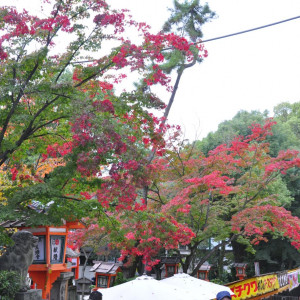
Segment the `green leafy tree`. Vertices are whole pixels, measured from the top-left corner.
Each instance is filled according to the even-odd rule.
[[[167,165],[162,172],[162,176],[157,182],[156,189],[152,189],[152,196],[158,208],[162,204],[162,210],[173,214],[176,220],[193,230],[195,235],[187,245],[191,253],[182,258],[181,262],[184,272],[187,272],[201,245],[206,243],[212,237],[216,243],[211,249],[203,251],[192,273],[195,274],[200,266],[226,245],[236,241],[247,246],[249,251],[253,251],[254,244],[266,239],[267,233],[273,233],[276,238],[288,233],[288,223],[278,223],[278,214],[283,214],[284,208],[289,205],[292,200],[290,193],[280,176],[280,165],[285,163],[282,159],[287,154],[286,163],[290,165],[290,159],[297,164],[293,165],[298,167],[297,152],[288,150],[280,152],[277,157],[271,157],[269,143],[266,142],[267,136],[271,135],[270,127],[272,123],[268,121],[265,125],[253,124],[249,135],[236,137],[231,143],[219,145],[216,149],[211,150],[207,155],[198,152],[196,156],[189,147],[181,151],[170,152],[166,163],[166,158],[162,159],[161,165]],[[299,220],[287,212],[285,217],[299,226]],[[290,231],[287,238],[291,238],[294,234]],[[178,249],[174,248],[175,252],[179,253]],[[290,153],[293,157],[289,158]]]
[[[0,293],[1,299],[6,300],[10,300],[14,299],[15,295],[18,291],[20,287],[20,283],[19,285],[20,280],[18,280],[19,275],[15,272],[11,271],[0,271]]]
[[[219,145],[224,143],[229,144],[235,137],[240,135],[244,136],[249,135],[251,131],[249,127],[254,123],[263,124],[268,116],[268,112],[266,111],[262,113],[258,111],[253,111],[249,112],[241,110],[231,120],[224,121],[218,125],[218,129],[214,132],[209,133],[207,136],[200,141],[196,141],[195,147],[202,151],[203,153],[207,154],[211,150],[215,149]]]
[[[274,107],[274,120],[278,123],[273,126],[273,134],[266,139],[270,144],[270,154],[273,156],[277,155],[280,150],[289,149],[287,148],[299,150],[299,140],[296,134],[298,130],[295,130],[297,122],[299,106],[298,102],[293,104],[284,102]],[[269,115],[267,111],[263,113],[256,111],[249,112],[241,111],[236,114],[233,119],[221,123],[216,132],[210,134],[202,140],[196,142],[196,146],[206,153],[211,150],[219,143],[227,143],[236,135],[240,135],[249,134],[249,126],[255,122],[262,124]],[[258,251],[256,255],[245,252],[247,245],[243,245],[232,242],[235,256],[235,261],[241,262],[246,261],[250,263],[262,259],[262,268],[264,271],[271,270],[281,270],[283,265],[289,267],[290,265],[285,263],[283,264],[279,263],[279,258],[274,259],[274,255],[267,249],[284,248],[287,243],[285,240],[270,238],[268,243],[263,243],[254,249]],[[276,194],[280,198],[288,200],[282,202],[282,205],[290,210],[294,215],[299,217],[299,211],[298,207],[299,197],[299,171],[297,168],[287,172],[289,176],[283,176],[280,178],[269,187],[267,192],[270,194]],[[294,251],[287,251],[286,255],[293,254],[290,258],[290,262],[296,267],[299,254]],[[279,246],[281,242],[283,246]],[[264,254],[264,247],[266,251]]]
[[[176,94],[182,72],[207,57],[207,52],[189,31],[184,31],[179,35],[172,32],[150,33],[148,25],[133,21],[125,10],[111,10],[105,1],[99,0],[68,1],[54,0],[42,2],[45,13],[42,17],[30,15],[27,11],[19,12],[13,7],[1,7],[0,12],[0,73],[3,79],[0,83],[0,164],[12,184],[0,195],[6,200],[0,203],[0,220],[25,218],[32,226],[44,224],[60,224],[63,219],[70,220],[88,216],[98,222],[100,227],[113,223],[115,230],[111,230],[110,235],[115,235],[117,241],[125,237],[115,233],[127,222],[126,217],[138,220],[147,220],[150,228],[154,228],[155,221],[161,220],[161,227],[167,227],[170,233],[164,239],[172,238],[172,232],[178,233],[180,226],[169,217],[158,216],[154,210],[144,211],[141,197],[148,201],[139,192],[146,189],[149,182],[149,163],[155,155],[162,155],[167,147],[163,137],[167,129],[166,120]],[[127,71],[137,74],[137,82],[134,89],[117,92],[115,86],[125,80]],[[158,84],[163,86],[172,93],[167,105],[153,93],[152,87]],[[135,28],[140,39],[138,45],[126,38],[125,30],[128,26]],[[199,5],[197,15],[205,14],[205,20],[212,16],[207,7],[202,11]],[[173,69],[178,75],[172,88],[170,74]],[[146,260],[152,260],[148,246],[142,254]],[[42,163],[48,165],[47,172],[41,172]],[[34,205],[39,205],[33,210],[27,208]],[[120,233],[127,233],[122,227]],[[63,39],[64,49],[60,47]],[[173,56],[177,57],[174,64]],[[162,231],[156,230],[157,235]]]

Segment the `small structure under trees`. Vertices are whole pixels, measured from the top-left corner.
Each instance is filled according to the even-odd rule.
[[[94,261],[94,265],[93,266],[90,270],[90,272],[95,272],[95,285],[96,285],[95,289],[100,288],[108,288],[113,286],[115,282],[118,272],[121,272],[121,264],[119,263],[108,262],[100,261]]]
[[[178,273],[178,269],[180,261],[180,258],[177,256],[168,256],[164,257],[161,257],[161,262],[164,266],[165,270],[165,277],[169,277],[173,276],[173,275]]]

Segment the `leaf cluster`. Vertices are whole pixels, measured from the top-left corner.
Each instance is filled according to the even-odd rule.
[[[13,271],[0,271],[0,293],[1,299],[5,300],[9,300],[14,299],[15,294],[16,294],[20,287],[19,281],[20,282],[19,274]]]
[[[171,11],[171,15],[169,19],[164,23],[163,29],[165,32],[169,32],[175,27],[177,32],[181,35],[188,36],[190,40],[194,42],[203,36],[202,30],[202,25],[212,19],[216,14],[210,10],[208,4],[200,5],[200,0],[187,1],[185,0],[182,4],[178,0],[174,0],[174,8],[169,10]]]

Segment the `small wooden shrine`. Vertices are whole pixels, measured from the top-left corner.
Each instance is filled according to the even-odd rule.
[[[166,279],[168,277],[174,276],[173,275],[178,273],[178,268],[180,260],[181,259],[177,256],[172,256],[168,257],[161,257],[161,263],[165,265],[165,275]]]
[[[119,263],[110,262],[98,261],[94,261],[94,265],[90,270],[90,272],[95,272],[95,282],[96,286],[94,290],[96,290],[99,288],[107,288],[112,287],[115,281],[117,273],[122,271],[121,270],[121,264]]]
[[[91,285],[93,284],[92,280],[91,280],[87,278],[80,278],[75,281],[76,285],[76,290],[77,294],[90,294],[91,290]]]

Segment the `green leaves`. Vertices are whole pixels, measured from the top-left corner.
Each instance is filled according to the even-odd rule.
[[[176,7],[183,11],[170,18],[170,26],[179,25],[180,35],[160,33],[156,35],[149,32],[146,25],[125,18],[125,12],[110,10],[104,1],[93,0],[85,1],[76,0],[71,2],[51,1],[44,5],[52,5],[51,14],[40,19],[14,10],[3,9],[0,18],[4,31],[3,42],[0,46],[0,74],[3,79],[0,83],[0,159],[1,173],[11,184],[5,187],[0,209],[0,219],[24,219],[32,226],[44,224],[60,224],[62,219],[78,219],[87,216],[110,230],[116,241],[122,242],[123,233],[128,233],[128,228],[121,228],[131,217],[136,223],[132,225],[146,224],[145,245],[142,254],[148,257],[149,245],[155,244],[155,251],[159,251],[165,240],[169,248],[176,248],[179,242],[188,243],[193,235],[191,230],[171,217],[150,208],[146,213],[147,206],[137,193],[149,184],[149,175],[152,171],[148,167],[149,157],[155,154],[164,155],[166,144],[163,136],[167,128],[165,123],[167,114],[161,119],[153,114],[166,106],[151,90],[152,85],[159,84],[171,91],[171,78],[166,75],[177,69],[181,77],[183,70],[199,60],[201,48],[190,43],[202,34],[198,24],[203,24],[205,20],[198,1],[182,5],[177,2]],[[118,95],[114,93],[113,84],[117,84],[127,77],[118,70],[129,68],[139,74],[140,82],[134,91],[125,91]],[[144,39],[140,46],[125,40],[123,31],[125,24],[135,26]],[[100,51],[102,43],[113,39],[117,42],[116,47],[109,50],[106,56]],[[65,45],[54,44],[62,39]],[[155,231],[162,239],[153,235],[151,231]],[[156,221],[160,223],[160,228],[156,228]],[[175,93],[171,96],[173,102]]]
[[[168,74],[170,74],[172,70],[185,62],[185,58],[181,51],[180,51],[176,49],[174,51],[170,52],[164,54],[166,61],[166,62],[161,65],[160,68]],[[197,53],[194,54],[198,54],[198,51]]]
[[[0,271],[0,293],[1,299],[6,300],[8,300],[13,299],[20,287],[20,278],[19,274],[13,271]]]
[[[172,12],[171,16],[164,25],[162,29],[166,32],[170,32],[175,26],[177,32],[182,35],[189,37],[190,41],[196,42],[197,39],[202,38],[203,34],[201,29],[202,25],[214,17],[215,13],[210,10],[208,5],[206,4],[203,6],[200,5],[199,0],[187,1],[186,0],[182,3],[176,0],[174,0],[174,4],[175,8],[169,10]]]

